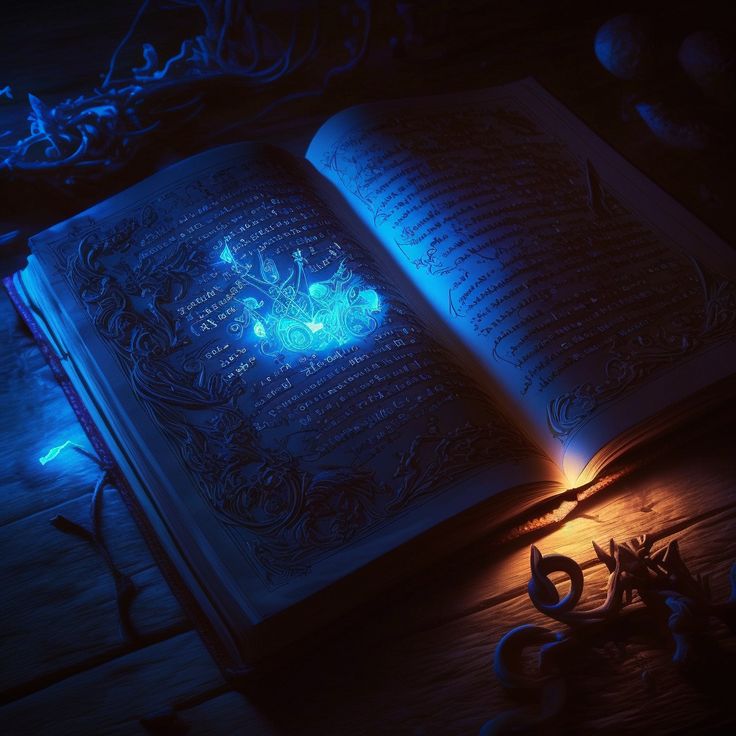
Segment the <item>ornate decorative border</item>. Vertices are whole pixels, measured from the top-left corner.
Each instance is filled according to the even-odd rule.
[[[615,400],[631,387],[640,383],[677,360],[696,353],[722,340],[736,336],[736,285],[730,280],[712,278],[695,259],[691,259],[703,288],[703,315],[693,315],[688,318],[674,317],[669,325],[661,327],[653,334],[632,336],[623,342],[612,345],[605,367],[603,380],[598,383],[586,382],[550,401],[547,410],[548,427],[553,436],[563,442],[586,423],[601,406]]]

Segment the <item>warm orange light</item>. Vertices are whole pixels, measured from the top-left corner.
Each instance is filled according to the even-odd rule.
[[[574,488],[587,482],[581,475],[585,466],[585,461],[577,454],[568,452],[564,455],[562,470],[569,488]]]

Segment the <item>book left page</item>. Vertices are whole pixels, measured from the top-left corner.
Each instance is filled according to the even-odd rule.
[[[242,145],[223,147],[186,161],[32,239],[33,257],[22,279],[71,369],[95,405],[127,467],[207,594],[257,623],[448,518],[502,490],[542,480],[557,480],[560,473],[434,341],[399,292],[314,190],[306,164],[277,149]]]

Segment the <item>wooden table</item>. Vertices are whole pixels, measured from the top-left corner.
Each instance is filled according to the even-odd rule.
[[[333,627],[327,642],[237,692],[228,686],[159,572],[129,513],[114,488],[104,492],[103,529],[114,563],[132,578],[138,590],[131,613],[140,638],[134,645],[121,634],[109,568],[91,544],[53,528],[49,521],[58,514],[86,524],[96,468],[74,452],[42,467],[37,458],[67,438],[85,445],[83,433],[37,349],[2,294],[0,298],[0,333],[4,358],[0,368],[0,494],[0,636],[2,640],[0,731],[9,734],[146,734],[140,719],[172,709],[193,735],[270,734],[475,734],[487,719],[516,703],[497,683],[491,668],[493,650],[504,632],[521,623],[545,623],[529,602],[526,589],[530,540],[545,553],[560,552],[575,558],[585,568],[586,606],[603,598],[607,572],[595,559],[591,545],[650,533],[662,544],[676,537],[691,571],[712,574],[714,598],[725,599],[728,589],[727,572],[736,555],[736,420],[682,433],[648,465],[605,490],[553,529],[503,545],[491,536],[380,596]],[[524,16],[508,6],[478,45],[425,62],[392,60],[379,47],[352,84],[340,83],[330,95],[254,134],[300,147],[326,114],[357,99],[487,85],[533,73],[605,138],[733,243],[734,154],[728,152],[681,153],[658,144],[638,119],[619,115],[624,89],[597,66],[590,49],[594,29],[610,12],[590,10],[567,19],[538,9]],[[723,648],[718,678],[687,678],[670,663],[672,648],[667,636],[635,636],[596,647],[586,668],[574,679],[572,702],[548,733],[706,733],[736,722],[734,637],[715,627],[714,635]],[[0,212],[2,224],[17,222],[30,233],[88,204],[93,193],[85,192],[57,200],[40,199],[27,206]],[[82,72],[63,84],[45,54],[29,60],[54,34],[39,30],[24,53],[27,65],[35,63],[41,87],[61,94],[79,90]],[[8,22],[16,52],[29,20],[18,12]],[[201,145],[198,129],[180,133],[175,148],[183,151]],[[25,247],[16,244],[2,255],[5,274],[17,266]],[[66,21],[79,37],[97,27],[93,16]],[[97,186],[97,197],[136,177],[133,170]],[[121,9],[100,33],[114,39]],[[8,121],[18,118],[21,104],[0,110]],[[390,84],[374,71],[388,64],[393,68]],[[105,48],[98,36],[94,50],[99,62]],[[23,81],[35,77],[24,67]]]

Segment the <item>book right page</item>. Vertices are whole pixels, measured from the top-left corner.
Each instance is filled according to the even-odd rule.
[[[350,109],[331,118],[314,137],[306,156],[336,187],[406,273],[450,332],[460,338],[535,430],[539,442],[561,463],[570,482],[585,482],[593,471],[590,461],[610,445],[669,408],[733,373],[736,362],[736,259],[731,248],[605,144],[532,79],[493,89],[450,96],[372,104]]]

